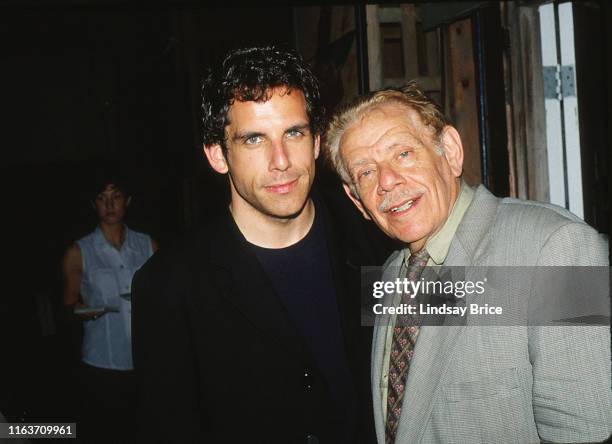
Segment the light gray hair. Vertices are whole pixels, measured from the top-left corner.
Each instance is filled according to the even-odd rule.
[[[360,118],[373,108],[386,104],[395,104],[403,106],[416,112],[424,124],[432,129],[434,138],[439,140],[443,130],[450,122],[444,114],[440,106],[426,95],[417,85],[414,80],[399,88],[389,88],[369,93],[358,97],[335,112],[328,123],[323,140],[323,150],[326,161],[339,176],[344,183],[348,184],[354,195],[358,197],[357,191],[353,181],[340,154],[339,144],[344,132]],[[444,148],[436,142],[436,153],[440,155],[444,154]]]

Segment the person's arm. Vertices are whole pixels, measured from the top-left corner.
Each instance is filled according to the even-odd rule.
[[[183,277],[173,278],[172,266],[173,260],[167,260],[157,255],[143,266],[135,275],[132,284],[132,337],[134,365],[139,401],[139,410],[137,416],[139,424],[139,436],[144,440],[152,442],[206,442],[200,437],[203,427],[201,409],[207,406],[199,406],[199,386],[196,356],[194,350],[194,341],[189,328],[190,322],[184,300],[189,279]]]
[[[529,326],[529,351],[533,374],[533,411],[540,439],[545,442],[600,442],[606,440],[612,431],[612,409],[610,332],[609,326]],[[584,224],[571,222],[555,231],[549,238],[541,252],[538,266],[608,266],[607,246],[593,229]]]
[[[62,262],[63,284],[63,304],[65,308],[65,314],[68,319],[80,319],[85,321],[95,319],[101,315],[97,314],[82,314],[74,315],[74,308],[84,308],[87,306],[81,302],[80,289],[83,270],[82,259],[82,255],[79,247],[75,242],[67,249]]]

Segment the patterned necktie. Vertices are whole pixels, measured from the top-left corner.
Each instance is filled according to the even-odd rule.
[[[409,365],[412,357],[419,330],[413,317],[405,315],[398,315],[394,329],[390,355],[387,403],[386,434],[386,444],[394,444],[400,418],[405,387]],[[408,261],[407,279],[411,281],[418,280],[429,259],[429,254],[423,249],[411,255]]]

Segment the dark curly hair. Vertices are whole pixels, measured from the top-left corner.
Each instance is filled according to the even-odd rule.
[[[269,99],[268,93],[273,87],[287,87],[290,91],[294,89],[299,90],[304,94],[311,131],[315,134],[321,134],[324,124],[324,110],[321,103],[317,80],[297,51],[281,49],[273,46],[245,48],[234,50],[227,55],[219,68],[210,72],[203,81],[201,90],[202,96],[201,112],[202,122],[202,139],[204,145],[220,144],[226,150],[226,139],[225,128],[229,123],[228,112],[234,101],[265,101]]]

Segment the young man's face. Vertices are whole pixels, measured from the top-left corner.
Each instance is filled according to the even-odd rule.
[[[403,106],[386,104],[372,110],[346,130],[340,141],[340,153],[359,196],[353,196],[347,184],[344,189],[366,218],[371,219],[389,236],[409,244],[411,250],[418,251],[424,246],[427,240],[441,228],[448,217],[459,190],[459,177],[462,171],[463,153],[459,136],[454,128],[447,125],[439,142],[434,139],[431,129],[423,125],[417,113]]]
[[[130,199],[126,197],[124,192],[113,184],[107,184],[103,190],[97,195],[94,201],[94,206],[100,222],[110,225],[122,222],[129,204]]]
[[[318,156],[320,137],[311,133],[304,95],[299,89],[287,92],[286,88],[275,88],[266,102],[235,101],[230,108],[228,115],[230,124],[226,127],[227,152],[225,154],[219,145],[205,147],[206,154],[213,168],[220,173],[229,173],[231,187],[232,211],[238,211],[242,214],[256,212],[272,218],[288,218],[298,216],[305,205],[314,178],[315,168],[315,160]]]

